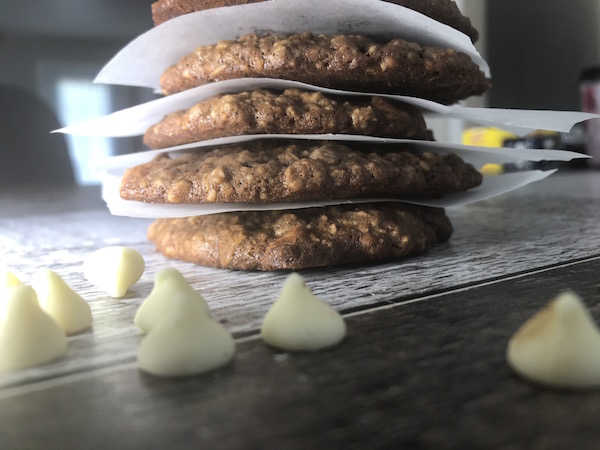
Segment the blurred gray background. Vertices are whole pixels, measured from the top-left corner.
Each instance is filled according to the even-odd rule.
[[[46,134],[53,128],[111,112],[156,98],[155,94],[145,89],[92,84],[92,80],[101,67],[123,46],[152,26],[150,0],[0,0],[0,93],[0,123],[4,125],[0,142],[0,184],[58,182],[86,184],[98,184],[98,176],[88,169],[88,162],[100,156],[124,153],[143,149],[140,138],[100,139]],[[578,80],[583,67],[600,64],[600,0],[580,0],[569,2],[562,0],[463,0],[458,2],[462,10],[471,17],[482,35],[477,47],[491,65],[494,87],[484,98],[468,101],[474,105],[540,109],[580,109]],[[457,141],[465,124],[435,120],[434,126],[438,138]],[[48,120],[45,108],[55,115],[57,123]]]

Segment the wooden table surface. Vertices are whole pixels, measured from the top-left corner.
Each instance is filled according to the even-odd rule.
[[[43,367],[0,374],[0,449],[27,448],[208,448],[223,449],[350,448],[600,448],[600,391],[573,392],[543,389],[518,379],[509,369],[504,356],[508,339],[522,322],[567,287],[579,293],[600,322],[600,171],[567,170],[503,196],[447,210],[456,230],[451,240],[418,257],[385,264],[302,271],[312,290],[346,315],[349,337],[340,345],[324,352],[291,354],[265,347],[257,333],[263,316],[277,296],[286,273],[248,273],[204,268],[163,258],[144,237],[149,220],[110,216],[95,188],[0,192],[0,258],[26,282],[41,267],[55,270],[90,303],[94,317],[94,329],[70,338],[67,355]],[[152,288],[154,273],[168,266],[178,268],[209,303],[213,314],[238,338],[234,362],[223,369],[197,377],[175,380],[155,378],[139,372],[135,360],[141,336],[132,321],[136,310]],[[82,260],[97,248],[116,244],[139,249],[148,264],[144,276],[123,299],[113,300],[89,284],[82,275]]]

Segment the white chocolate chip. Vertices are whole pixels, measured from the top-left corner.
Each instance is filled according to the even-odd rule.
[[[48,269],[44,269],[37,272],[32,279],[32,285],[37,294],[40,305],[61,327],[67,335],[72,335],[90,327],[92,324],[92,315],[90,306],[82,297],[72,290],[58,274]]]
[[[19,286],[23,284],[15,274],[6,267],[0,267],[0,292],[8,294],[8,291],[13,288]]]
[[[41,309],[35,292],[32,287],[23,285],[17,287],[13,290],[8,303],[6,313],[6,318],[0,325],[0,371],[13,370],[31,367],[43,364],[59,357],[67,351],[67,339],[65,333],[55,321]]]
[[[235,341],[229,332],[219,323],[214,321],[207,314],[198,314],[198,310],[190,300],[190,296],[185,293],[177,293],[170,302],[170,306],[161,319],[148,333],[141,342],[138,353],[138,363],[141,370],[156,375],[166,377],[174,377],[195,375],[219,368],[225,365],[233,358],[235,350]]]
[[[100,249],[92,253],[85,259],[83,267],[85,277],[95,286],[104,290],[112,297],[117,298],[123,297],[129,288],[135,284],[143,275],[145,268],[145,262],[141,254],[135,250],[124,246],[108,246]]]
[[[154,286],[150,294],[142,304],[136,313],[134,320],[135,325],[143,332],[147,332],[155,325],[162,320],[163,316],[173,307],[173,300],[177,294],[184,293],[186,298],[190,300],[189,310],[206,316],[210,315],[208,306],[201,294],[194,290],[183,276],[177,269],[171,268],[166,268],[156,273]]]
[[[13,288],[23,285],[23,284],[18,278],[15,274],[5,267],[0,267],[0,320],[4,317],[4,313]]]
[[[346,324],[338,312],[315,296],[311,292],[300,275],[292,272],[284,283],[279,298],[272,306],[264,318],[261,330],[261,335],[264,341],[271,346],[290,351],[316,350],[332,346],[340,342],[346,336]]]
[[[506,355],[508,363],[515,372],[525,378],[544,385],[563,388],[587,388],[600,386],[600,331],[580,298],[574,292],[565,292],[552,301],[544,308],[522,325],[509,341]]]

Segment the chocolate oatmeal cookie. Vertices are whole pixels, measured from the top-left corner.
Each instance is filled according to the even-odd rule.
[[[186,14],[204,10],[222,7],[233,6],[245,4],[260,3],[266,0],[158,0],[151,4],[152,17],[154,25],[157,26],[173,18]]]
[[[336,206],[282,211],[256,211],[218,214],[174,219],[159,219],[152,223],[148,230],[148,238],[154,242],[158,250],[168,257],[215,267],[242,270],[293,270],[342,264],[377,262],[416,254],[426,251],[436,243],[446,241],[452,233],[452,225],[442,209],[430,208],[390,203]]]
[[[201,102],[189,109],[171,113],[160,122],[147,130],[144,136],[144,143],[151,148],[162,148],[219,137],[228,136],[256,134],[324,134],[328,133],[355,134],[416,139],[428,139],[429,135],[422,115],[417,108],[378,97],[361,97],[341,98],[325,95],[319,92],[303,91],[296,89],[288,89],[281,93],[265,90],[258,90],[217,96]]]
[[[478,42],[479,34],[476,28],[472,25],[471,21],[467,16],[463,15],[456,3],[452,0],[386,0],[393,3],[401,5],[421,13],[460,31],[468,36],[473,43]]]
[[[194,151],[172,159],[164,153],[148,163],[128,169],[123,177],[120,192],[123,199],[154,203],[263,203],[375,197],[438,196],[475,187],[481,183],[482,177],[478,171],[454,154],[440,155],[429,152],[419,153],[408,150],[402,146],[373,146],[360,150],[335,142],[316,143],[303,141],[284,143],[273,141],[254,141],[205,151]]]
[[[277,78],[304,82],[315,85],[361,92],[390,93],[424,98],[448,104],[476,95],[483,94],[490,86],[484,74],[468,55],[451,49],[427,47],[399,39],[380,44],[365,36],[353,35],[316,35],[307,32],[291,35],[246,35],[235,41],[222,41],[214,45],[198,47],[195,51],[181,58],[178,63],[166,69],[161,78],[161,87],[164,94],[172,94],[214,81],[248,77],[259,77]]]
[[[448,25],[466,34],[471,38],[472,42],[476,42],[478,38],[478,31],[473,27],[469,18],[463,15],[456,4],[453,0],[386,0],[392,3],[407,7]],[[178,16],[198,11],[214,8],[261,2],[264,0],[158,0],[152,4],[152,17],[155,25],[159,25],[164,22]]]

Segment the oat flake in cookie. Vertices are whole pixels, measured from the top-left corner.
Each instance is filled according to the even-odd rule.
[[[290,89],[280,92],[259,89],[254,91],[216,96],[203,101],[188,109],[170,113],[161,121],[147,130],[143,142],[151,148],[165,148],[177,145],[220,137],[242,135],[265,134],[324,134],[328,133],[355,134],[414,139],[427,139],[429,134],[421,112],[413,106],[377,97],[337,97],[325,95],[319,92]]]
[[[472,42],[476,42],[478,38],[478,32],[472,25],[470,19],[462,14],[455,2],[451,0],[388,0],[389,2],[403,6],[421,13],[450,26],[466,34],[471,38]],[[222,7],[261,2],[264,0],[159,0],[152,4],[152,15],[154,24],[158,25],[175,17],[185,14],[208,9]]]
[[[123,176],[120,193],[123,199],[154,203],[262,203],[374,197],[439,196],[444,194],[463,191],[478,186],[482,179],[481,174],[455,154],[440,155],[429,152],[414,152],[401,145],[356,145],[338,142],[284,141],[264,140],[224,146],[210,150],[198,150],[173,158],[163,154],[147,163],[128,169]]]
[[[399,39],[379,44],[366,36],[356,35],[315,35],[309,32],[288,35],[278,34],[257,35],[251,33],[238,39],[200,47],[193,52],[184,56],[174,65],[167,68],[161,77],[161,87],[164,94],[172,94],[214,81],[246,77],[255,78],[265,77],[299,81],[315,85],[353,91],[397,94],[424,98],[448,104],[476,95],[483,94],[490,86],[484,74],[468,55],[451,49],[422,46]]]
[[[279,211],[252,211],[219,214],[173,219],[159,219],[152,223],[148,230],[148,237],[165,256],[213,267],[241,270],[290,270],[346,264],[377,262],[423,253],[437,243],[447,241],[452,233],[452,225],[442,209],[414,206],[397,203],[374,203]]]

